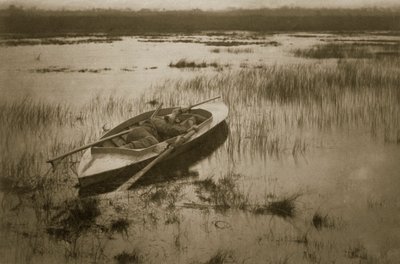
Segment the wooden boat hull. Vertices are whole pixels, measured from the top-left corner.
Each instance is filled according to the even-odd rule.
[[[134,171],[139,170],[155,158],[167,147],[169,143],[174,142],[176,138],[172,138],[166,142],[165,141],[145,149],[133,150],[135,149],[126,149],[114,147],[93,147],[87,150],[83,155],[78,168],[78,176],[79,182],[82,187],[105,181],[122,174],[126,171]],[[170,159],[192,148],[204,137],[210,133],[221,123],[225,120],[228,114],[228,109],[224,103],[220,102],[209,103],[193,108],[192,111],[207,116],[208,114],[208,119],[201,124],[198,132],[194,135],[184,144],[176,149],[167,159]],[[102,138],[107,137],[125,130],[139,121],[147,119],[155,111],[149,111],[125,121],[108,132]],[[165,115],[170,113],[174,108],[160,109],[159,115]]]

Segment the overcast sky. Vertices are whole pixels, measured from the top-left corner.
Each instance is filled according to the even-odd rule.
[[[304,7],[344,7],[348,8],[365,7],[370,7],[372,6],[381,7],[400,6],[399,0],[296,0],[211,0],[0,0],[1,7],[7,6],[11,4],[27,7],[35,7],[49,9],[80,9],[103,8],[113,8],[118,9],[125,8],[129,8],[137,10],[143,8],[156,9],[193,9],[197,8],[206,10],[211,9],[217,10],[229,8],[251,8],[291,6]]]

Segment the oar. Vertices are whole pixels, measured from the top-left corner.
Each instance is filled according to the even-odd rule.
[[[153,119],[156,115],[157,117],[157,115],[161,108],[163,104],[164,103],[160,103],[156,110],[154,111],[150,118],[151,119]]]
[[[144,168],[140,171],[134,175],[126,182],[113,192],[118,192],[127,190],[128,189],[140,178],[154,166],[159,162],[165,158],[167,156],[177,147],[178,147],[184,143],[189,139],[196,133],[198,129],[197,126],[192,126],[188,131],[187,133],[178,137],[174,143],[168,146],[166,150],[165,150],[156,158],[152,161]]]
[[[101,143],[117,137],[128,133],[132,131],[134,129],[129,129],[110,136],[104,138],[92,143],[79,147],[61,155],[55,157],[46,161],[46,162],[51,164],[54,169],[54,163],[57,159],[58,160],[65,158],[65,157],[80,151],[91,147]],[[150,118],[154,118],[157,115],[163,104],[161,103],[153,113]]]
[[[209,102],[215,100],[219,98],[221,98],[220,94],[219,96],[213,97],[215,98],[208,99],[199,103],[192,105],[186,108],[183,108],[182,111],[184,112],[189,110],[195,107]]]

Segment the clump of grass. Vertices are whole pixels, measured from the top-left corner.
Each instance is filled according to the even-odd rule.
[[[327,215],[323,215],[318,212],[315,212],[312,219],[312,223],[314,227],[318,230],[320,230],[323,228],[334,228],[335,226],[335,222]]]
[[[329,44],[325,44],[317,45],[309,49],[298,49],[294,51],[295,56],[301,57],[321,59],[330,58],[368,58],[372,57],[372,54],[364,49],[355,48],[355,47],[342,44],[336,44],[333,43]]]
[[[112,68],[104,67],[106,68],[96,69],[82,69],[71,71],[73,72],[86,73],[84,72],[95,73],[99,73],[105,71],[110,71],[111,69]]]
[[[73,69],[66,67],[50,66],[50,67],[31,70],[31,72],[42,73],[50,73],[54,72],[58,73],[62,72],[63,73],[77,73],[75,72],[82,73],[99,73],[105,71],[109,71],[112,69],[107,67],[98,69],[90,69],[86,68],[80,69]]]
[[[28,98],[22,98],[21,100],[10,102],[0,102],[0,122],[10,129],[17,130],[29,130],[29,131],[42,129],[46,126],[49,126],[53,124],[65,125],[75,121],[73,112],[68,104],[56,104],[46,103],[39,101],[35,101]]]
[[[196,191],[198,198],[203,202],[209,203],[212,206],[217,210],[224,211],[230,209],[248,210],[255,214],[269,214],[278,216],[284,218],[294,218],[296,211],[295,201],[301,194],[297,194],[279,199],[275,197],[273,201],[271,201],[264,205],[251,205],[248,196],[239,190],[236,184],[236,181],[240,175],[232,174],[220,179],[216,183],[211,177],[204,180],[193,183],[198,187]]]
[[[3,156],[0,160],[0,169],[1,173],[0,180],[0,190],[17,194],[19,195],[24,194],[32,193],[37,190],[43,186],[47,179],[48,178],[42,177],[41,159],[34,154],[28,153],[23,153],[22,155],[8,156]],[[9,151],[6,147],[3,151]]]
[[[71,240],[69,238],[71,234],[69,230],[63,227],[48,227],[46,230],[47,234],[48,234],[56,239],[60,240],[69,241]]]
[[[367,251],[364,246],[359,243],[356,243],[356,244],[349,246],[347,250],[345,252],[346,257],[347,257],[351,259],[361,259],[365,260],[369,258],[368,257]]]
[[[149,200],[152,202],[159,204],[161,204],[163,200],[165,200],[167,197],[168,193],[166,189],[157,189],[155,192],[150,195]]]
[[[81,199],[77,198],[70,201],[67,201],[61,211],[53,218],[53,222],[54,226],[60,226],[66,230],[65,233],[70,233],[79,234],[84,231],[85,231],[94,226],[96,218],[100,215],[99,203],[98,199],[93,198],[89,198]]]
[[[225,50],[229,53],[237,54],[242,53],[252,53],[255,51],[251,48],[229,48]]]
[[[209,52],[216,53],[224,52],[236,54],[243,53],[252,53],[255,51],[251,48],[227,48],[223,49],[219,48],[214,48],[209,50],[211,51]]]
[[[218,63],[214,62],[215,63],[207,63],[205,62],[197,63],[193,61],[188,61],[185,59],[180,59],[178,62],[174,63],[170,62],[169,67],[180,68],[202,68],[211,67],[215,67],[215,68],[219,66]]]
[[[217,188],[217,186],[213,179],[210,177],[209,177],[205,179],[200,181],[197,181],[194,183],[203,189],[209,192],[214,192]]]
[[[117,41],[122,41],[122,38],[116,37],[106,36],[108,37],[96,38],[73,39],[48,38],[32,39],[12,39],[0,42],[1,47],[2,46],[23,46],[44,45],[74,45],[78,44],[99,43],[111,43]]]
[[[56,72],[70,72],[70,68],[65,67],[52,66],[45,68],[41,68],[33,70],[32,71],[37,73],[41,73]]]
[[[87,198],[85,199],[76,199],[72,201],[67,205],[68,209],[67,216],[62,222],[65,226],[69,226],[74,228],[78,230],[85,229],[91,226],[95,221],[96,217],[100,215],[99,203],[98,199],[92,198]]]
[[[294,142],[294,144],[292,150],[292,155],[295,159],[299,154],[304,155],[306,153],[307,145],[305,141],[300,138],[296,138]]]
[[[323,44],[317,45],[309,49],[298,49],[294,51],[294,55],[301,57],[320,59],[333,58],[371,58],[388,55],[398,55],[400,51],[399,49],[399,45],[392,45],[374,44],[362,43],[362,45],[355,43],[329,43],[327,44]]]
[[[245,210],[248,206],[248,197],[239,190],[236,184],[237,179],[240,175],[232,173],[220,179],[216,183],[212,178],[208,178],[204,180],[193,183],[198,186],[196,192],[198,197],[201,201],[209,203],[218,210],[237,209]]]
[[[227,262],[227,261],[232,259],[231,253],[227,251],[223,250],[219,250],[207,261],[203,264],[222,264]]]
[[[131,72],[135,71],[135,67],[130,68],[124,67],[125,68],[121,68],[121,71]]]
[[[252,210],[254,214],[270,214],[284,218],[293,218],[295,215],[296,211],[296,207],[295,203],[296,199],[301,195],[297,194],[289,197],[284,197],[270,202],[265,205],[261,206],[257,206]]]
[[[116,220],[112,220],[111,223],[110,229],[113,233],[114,232],[127,235],[128,233],[128,229],[130,224],[128,220],[124,218],[120,218]]]
[[[168,212],[165,222],[165,224],[171,224],[180,223],[180,220],[178,215],[174,212],[170,212],[169,214]]]
[[[276,41],[269,41],[271,42],[267,42],[261,45],[263,47],[272,46],[276,47],[282,45],[282,44]]]
[[[204,43],[207,46],[226,46],[226,47],[230,46],[234,46],[251,45],[264,45],[265,43],[266,42],[256,41],[252,41],[254,42],[248,41],[203,41],[198,43]]]
[[[197,63],[193,61],[188,61],[185,59],[180,59],[178,62],[174,63],[171,62],[169,65],[169,67],[182,68],[203,68],[207,67],[207,62]]]
[[[179,43],[196,43],[203,44],[207,46],[226,47],[238,46],[253,45],[258,45],[267,46],[271,45],[276,46],[280,45],[278,42],[274,41],[267,42],[263,41],[257,41],[231,40],[227,39],[221,40],[210,40],[190,39],[140,39],[137,41],[142,42],[164,43],[166,42]],[[209,51],[217,53],[220,51],[217,49],[212,49]]]
[[[125,251],[115,256],[114,257],[118,264],[135,264],[142,263],[142,258],[135,249],[129,253]]]
[[[95,222],[97,217],[101,214],[98,205],[98,200],[93,198],[80,199],[78,198],[65,202],[58,213],[53,217],[46,229],[48,234],[56,239],[67,241],[66,245],[66,256],[69,257],[77,258],[81,250],[78,241],[84,234],[90,230],[95,230],[99,228],[103,230],[102,226],[98,227]]]

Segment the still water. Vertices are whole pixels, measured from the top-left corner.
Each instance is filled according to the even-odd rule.
[[[211,52],[214,47],[198,43],[144,42],[149,39],[137,37],[123,37],[121,41],[116,41],[110,44],[95,43],[74,45],[45,45],[6,47],[0,47],[0,75],[2,96],[10,99],[20,96],[27,96],[39,99],[57,101],[67,101],[73,103],[82,104],[94,95],[108,93],[133,94],[142,93],[152,85],[165,79],[188,78],[200,73],[214,74],[218,71],[214,68],[209,68],[198,70],[183,70],[169,67],[169,63],[175,63],[181,59],[197,62],[216,63],[227,69],[243,67],[251,65],[298,63],[303,61],[292,56],[289,52],[295,40],[297,47],[312,44],[318,40],[312,39],[300,39],[283,35],[267,35],[262,39],[267,43],[271,41],[276,41],[278,46],[268,44],[264,47],[257,45],[246,45],[245,48],[250,48],[252,52],[235,54],[223,51],[229,47],[221,47],[219,53]],[[69,69],[72,72],[59,72],[37,73],[37,69],[50,69],[52,67]],[[215,37],[194,36],[190,39],[196,41],[215,40]],[[98,70],[107,69],[98,73],[79,73],[84,69]],[[165,40],[172,41],[183,37],[171,36]]]

